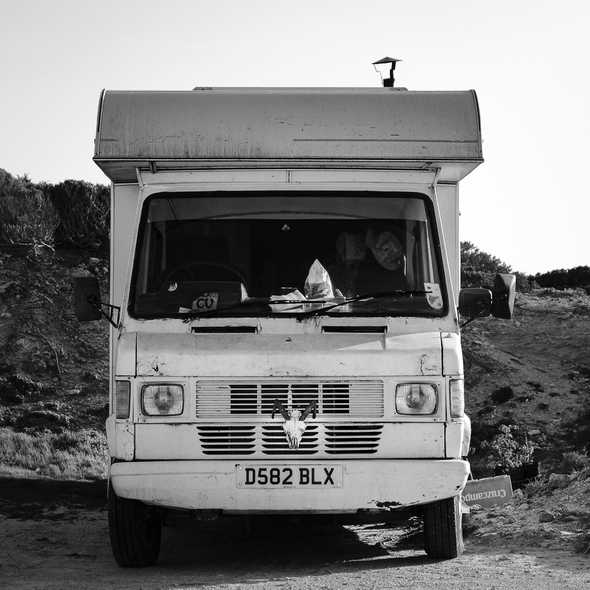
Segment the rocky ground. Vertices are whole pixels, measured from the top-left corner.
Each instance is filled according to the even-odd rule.
[[[8,581],[7,587],[191,587],[197,585],[228,587],[363,587],[568,588],[589,584],[590,554],[590,356],[590,297],[583,291],[536,290],[518,297],[514,321],[487,319],[470,323],[463,331],[466,378],[466,405],[474,423],[472,465],[476,478],[507,470],[524,457],[538,464],[540,476],[521,489],[507,506],[475,511],[466,519],[467,551],[462,559],[444,565],[428,561],[418,547],[419,528],[334,527],[327,531],[313,531],[311,545],[306,532],[292,527],[251,541],[240,538],[239,528],[227,537],[214,531],[194,533],[194,527],[169,530],[171,544],[160,565],[149,574],[121,573],[112,563],[108,548],[103,495],[107,458],[103,426],[107,410],[108,368],[107,322],[77,323],[71,309],[71,272],[78,268],[96,273],[106,294],[108,271],[105,259],[93,252],[25,252],[6,249],[0,252],[0,525],[5,533],[0,543],[0,578]],[[47,485],[70,485],[58,493]],[[96,484],[77,484],[74,480],[94,480]],[[502,426],[509,427],[509,436],[500,436]]]

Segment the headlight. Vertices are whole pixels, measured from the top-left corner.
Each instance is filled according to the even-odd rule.
[[[142,398],[142,410],[145,415],[154,416],[169,415],[182,415],[184,403],[183,389],[182,385],[174,384],[154,384],[152,385],[144,385],[142,389],[141,400]]]
[[[464,383],[463,379],[454,379],[449,382],[450,411],[451,418],[461,418],[464,414]]]
[[[125,380],[117,380],[115,383],[115,414],[116,418],[128,418],[130,411],[130,382]]]
[[[396,411],[400,414],[432,414],[436,411],[437,403],[437,390],[435,385],[423,383],[409,383],[407,384],[400,384],[396,386]]]

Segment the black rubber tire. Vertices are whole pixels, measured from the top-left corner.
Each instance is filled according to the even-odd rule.
[[[462,515],[459,496],[450,498],[426,505],[424,509],[424,548],[428,556],[439,559],[450,559],[455,558],[462,554],[464,549],[462,529]]]
[[[158,558],[160,549],[162,524],[160,516],[155,508],[146,505],[138,501],[118,497],[111,486],[109,491],[108,514],[109,531],[112,550],[115,559],[120,567],[143,567],[155,564]]]

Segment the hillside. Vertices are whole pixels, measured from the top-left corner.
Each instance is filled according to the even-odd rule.
[[[475,477],[493,474],[495,469],[509,466],[510,459],[526,448],[534,451],[529,459],[539,462],[541,476],[520,492],[513,502],[502,509],[475,513],[467,527],[473,541],[489,544],[509,542],[562,546],[565,538],[583,552],[590,546],[590,460],[587,455],[590,445],[590,357],[590,296],[583,290],[558,291],[550,289],[539,289],[517,296],[514,321],[487,319],[471,322],[463,331],[466,384],[466,406],[473,423],[471,463]],[[74,269],[92,271],[100,280],[105,294],[108,280],[108,263],[91,252],[60,250],[55,254],[4,247],[0,255],[0,477],[48,477],[56,479],[104,479],[108,462],[104,432],[108,395],[108,323],[104,322],[78,323],[71,310],[71,274]],[[509,426],[513,450],[497,442],[502,426]]]
[[[556,463],[564,450],[583,450],[590,442],[588,397],[590,390],[590,297],[582,291],[539,290],[518,295],[513,322],[489,318],[470,323],[463,331],[466,383],[466,405],[473,423],[474,470],[485,468],[480,443],[497,435],[500,425],[517,425],[517,434],[525,436],[535,447],[536,459]],[[107,322],[78,323],[71,308],[71,274],[74,269],[89,270],[98,276],[106,294],[108,279],[108,263],[89,252],[66,250],[35,255],[32,251],[4,248],[0,253],[0,400],[0,426],[25,434],[87,430],[101,434],[107,411],[108,379]],[[48,465],[38,465],[43,473]],[[8,469],[5,456],[2,469]]]
[[[536,459],[554,464],[566,450],[586,450],[590,442],[590,408],[587,403],[590,392],[590,297],[583,291],[558,291],[551,289],[539,289],[527,294],[519,293],[516,304],[514,320],[510,321],[489,318],[468,324],[463,333],[463,346],[466,382],[466,404],[474,426],[474,446],[496,434],[500,424],[513,424],[519,426],[536,448]]]
[[[98,276],[106,293],[108,278],[108,263],[84,252],[63,250],[55,254],[45,250],[36,253],[30,249],[4,247],[0,254],[0,473],[32,473],[68,478],[89,477],[104,477],[106,473],[106,446],[103,431],[108,408],[108,331],[106,321],[81,324],[74,317],[71,305],[71,274],[74,269],[90,270]]]

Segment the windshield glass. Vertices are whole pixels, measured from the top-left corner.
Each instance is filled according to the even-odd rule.
[[[326,313],[337,315],[442,315],[445,298],[431,209],[425,196],[405,193],[316,193],[312,196],[292,193],[224,193],[160,193],[149,198],[144,206],[134,267],[129,310],[134,317],[186,317],[203,313],[210,315],[249,315],[297,314],[326,308]]]

